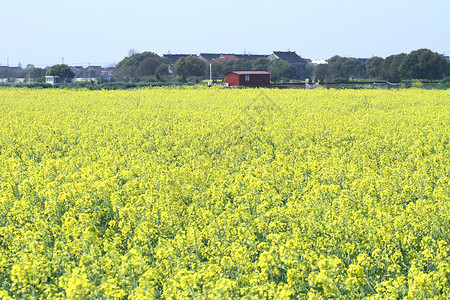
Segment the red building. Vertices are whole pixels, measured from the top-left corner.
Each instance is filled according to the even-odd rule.
[[[270,73],[266,71],[230,71],[225,74],[224,82],[230,86],[246,86],[257,87],[270,85]]]
[[[239,58],[232,54],[222,54],[221,56],[213,60],[212,62],[218,62],[220,61],[224,62],[229,61],[238,61],[239,59]]]

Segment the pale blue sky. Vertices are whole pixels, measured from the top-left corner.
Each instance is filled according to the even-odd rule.
[[[310,1],[297,0],[261,1],[210,1],[202,0],[180,1],[108,0],[79,0],[75,1],[51,0],[0,0],[0,64],[14,66],[20,62],[24,68],[28,63],[40,66],[61,63],[63,57],[66,64],[77,65],[90,63],[104,65],[117,63],[126,56],[131,47],[141,52],[152,51],[161,55],[165,53],[190,53],[211,52],[269,54],[274,50],[288,50],[295,51],[304,58],[329,58],[334,55],[358,57],[387,56],[427,47],[435,52],[450,54],[450,0],[407,1],[385,0],[370,1],[350,0],[332,0]]]

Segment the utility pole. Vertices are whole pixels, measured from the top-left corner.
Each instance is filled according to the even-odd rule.
[[[9,67],[9,56],[7,59],[7,67]]]
[[[64,57],[62,57],[62,64],[64,64]]]
[[[209,87],[213,86],[212,85],[212,65],[210,62],[209,66],[210,72],[210,80],[208,84]]]

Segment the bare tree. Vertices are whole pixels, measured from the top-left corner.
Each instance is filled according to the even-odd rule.
[[[138,51],[136,49],[132,48],[131,47],[128,51],[128,57],[130,57],[138,53]]]

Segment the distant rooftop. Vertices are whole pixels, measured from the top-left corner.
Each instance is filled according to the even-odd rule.
[[[239,59],[251,60],[255,60],[259,58],[266,58],[270,55],[251,54],[235,54],[235,56]]]
[[[289,51],[285,52],[281,51],[274,51],[273,54],[275,55],[280,59],[284,60],[288,62],[307,62],[302,58],[294,51]]]
[[[221,53],[200,53],[200,57],[207,61],[208,62],[213,60],[221,56],[223,54]]]
[[[324,59],[314,59],[316,60],[312,60],[311,63],[314,64],[318,64],[316,65],[323,64],[328,64],[328,62]]]
[[[254,75],[252,74],[258,75],[262,75],[269,74],[271,73],[266,71],[262,71],[244,70],[238,70],[236,71],[232,70],[226,73],[233,73],[239,75]]]
[[[195,54],[163,54],[163,58],[166,58],[173,64],[179,59],[183,57],[194,56],[198,56]]]
[[[222,61],[237,61],[240,59],[235,56],[236,55],[230,54],[224,54],[219,57],[213,60],[213,62]]]
[[[229,61],[232,56],[234,61],[236,57],[238,61],[243,59],[251,61],[260,58],[266,58],[270,55],[252,54],[243,54],[223,53],[200,53],[200,57],[204,59],[206,62],[210,62],[218,59],[220,60],[224,60],[219,58],[222,57],[228,58],[229,59],[224,59]]]

